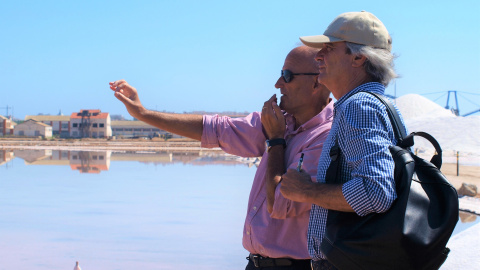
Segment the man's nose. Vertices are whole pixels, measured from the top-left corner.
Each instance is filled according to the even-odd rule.
[[[316,53],[318,54],[316,54],[314,59],[317,61],[323,60],[323,49],[321,49],[321,50]]]
[[[280,76],[276,83],[275,84],[275,88],[280,89],[283,85],[284,82],[282,77]]]

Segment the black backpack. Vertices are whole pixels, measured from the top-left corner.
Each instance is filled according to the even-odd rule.
[[[325,235],[321,244],[321,251],[326,256],[327,260],[341,270],[368,269],[416,269],[438,269],[445,261],[450,250],[446,246],[458,220],[459,210],[458,196],[456,190],[439,170],[442,164],[442,151],[437,141],[429,134],[422,132],[414,132],[407,136],[397,112],[390,102],[382,96],[370,92],[385,105],[397,139],[398,144],[389,148],[395,163],[394,177],[396,185],[397,198],[386,213],[372,213],[362,217],[352,213],[328,210],[328,214]],[[409,150],[414,145],[413,136],[422,136],[434,145],[436,152],[430,162],[418,157]],[[330,153],[332,161],[327,171],[326,178],[326,183],[338,183],[336,176],[339,172],[339,164],[341,156],[341,150],[336,142]]]

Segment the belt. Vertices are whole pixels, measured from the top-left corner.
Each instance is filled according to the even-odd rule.
[[[311,269],[314,270],[337,270],[337,268],[326,260],[320,260],[314,261],[316,260],[311,260]]]
[[[253,262],[255,267],[264,267],[285,266],[290,266],[297,260],[285,258],[273,258],[263,257],[259,255],[251,254],[246,258],[246,259]]]

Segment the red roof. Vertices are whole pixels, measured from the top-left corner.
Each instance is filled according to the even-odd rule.
[[[102,112],[99,109],[95,110],[82,110],[78,113],[72,113],[70,117],[72,119],[81,119],[83,114],[85,117],[89,117],[88,116],[92,119],[105,119],[107,118],[109,114],[107,113],[100,113]]]

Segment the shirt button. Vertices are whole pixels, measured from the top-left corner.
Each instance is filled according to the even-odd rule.
[[[253,210],[257,210],[257,207],[255,206],[254,205]]]
[[[250,235],[250,233],[251,232],[247,231],[247,235]]]

